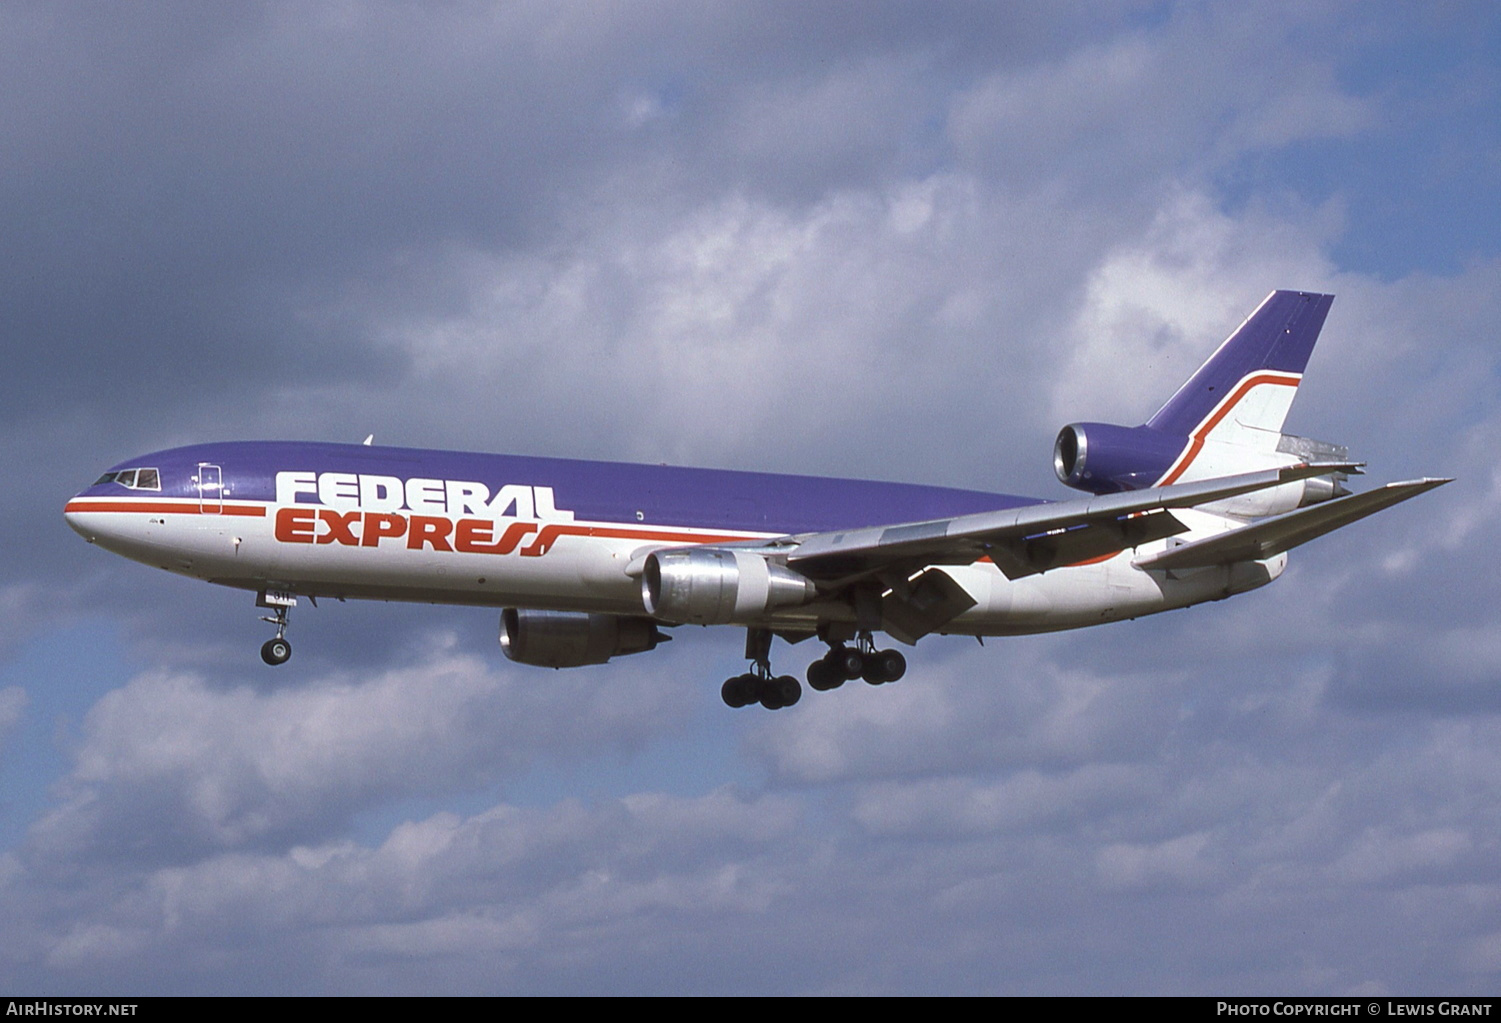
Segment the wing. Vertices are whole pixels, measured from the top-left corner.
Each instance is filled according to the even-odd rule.
[[[1008,578],[1020,578],[1180,533],[1187,528],[1171,513],[1173,509],[1192,507],[1329,473],[1359,471],[1355,463],[1308,463],[1209,480],[968,515],[933,521],[791,537],[784,541],[787,565],[827,589],[837,589],[870,577],[891,585],[928,565],[969,564],[988,556]]]

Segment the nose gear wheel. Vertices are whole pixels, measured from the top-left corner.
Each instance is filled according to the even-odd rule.
[[[284,636],[289,623],[288,618],[289,605],[279,604],[273,606],[274,616],[261,616],[260,620],[277,626],[276,636],[262,645],[260,652],[261,658],[267,665],[278,666],[290,659],[292,651],[291,643]]]

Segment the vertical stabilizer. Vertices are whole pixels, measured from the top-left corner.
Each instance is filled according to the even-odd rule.
[[[1188,380],[1145,424],[1153,430],[1188,441],[1159,482],[1163,484],[1200,479],[1265,468],[1292,460],[1278,449],[1282,428],[1311,353],[1333,301],[1332,295],[1280,290],[1272,293]]]

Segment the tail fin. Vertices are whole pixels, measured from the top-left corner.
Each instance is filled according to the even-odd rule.
[[[1311,353],[1333,302],[1333,295],[1274,290],[1145,425],[1167,435],[1187,439],[1187,443],[1159,482],[1167,484],[1266,468],[1289,461],[1278,449],[1282,428]]]
[[[1130,428],[1100,423],[1073,423],[1060,430],[1054,449],[1055,472],[1065,485],[1099,494],[1217,478],[1290,465],[1300,462],[1346,462],[1349,454],[1343,447],[1283,435],[1281,430],[1334,296],[1292,291],[1274,291],[1144,425]],[[1286,511],[1300,503],[1344,494],[1336,474],[1323,483],[1307,483],[1234,501],[1220,509],[1230,514],[1256,516]]]

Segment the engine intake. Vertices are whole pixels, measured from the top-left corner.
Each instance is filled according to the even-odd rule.
[[[499,641],[505,655],[514,662],[537,666],[559,668],[605,663],[611,658],[650,650],[671,638],[658,630],[655,623],[644,618],[592,613],[527,610],[507,608],[501,612]]]
[[[657,551],[647,557],[642,576],[642,598],[647,613],[667,622],[702,624],[751,623],[772,609],[806,604],[818,597],[813,581],[756,553],[707,547]]]
[[[1187,439],[1175,437],[1148,426],[1126,427],[1102,423],[1074,423],[1063,427],[1056,440],[1054,450],[1054,469],[1061,482],[1073,488],[1097,494],[1143,489],[1154,485],[1167,471],[1186,445]]]

